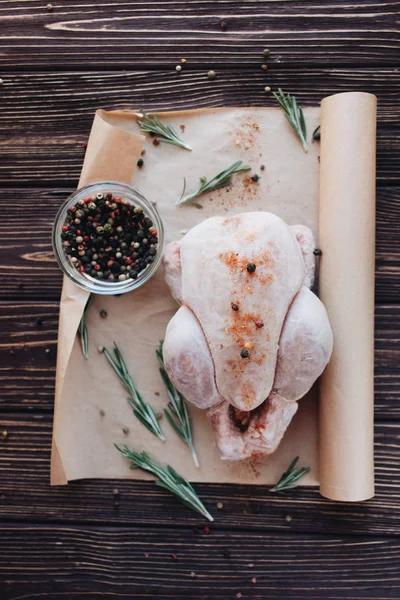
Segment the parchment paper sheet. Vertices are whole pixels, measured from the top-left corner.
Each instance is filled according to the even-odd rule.
[[[333,500],[360,501],[374,496],[373,425],[374,380],[374,284],[375,262],[375,181],[376,97],[370,94],[345,94],[324,98],[321,107],[321,176],[320,199],[320,242],[323,249],[320,274],[320,294],[328,312],[334,335],[333,356],[322,378],[320,390],[320,492]]]
[[[195,443],[202,468],[195,469],[189,451],[163,418],[162,425],[169,441],[163,445],[136,420],[126,400],[126,394],[104,356],[96,351],[99,344],[111,348],[113,340],[117,341],[125,356],[132,375],[143,396],[157,409],[162,409],[167,402],[154,351],[165,332],[166,325],[177,307],[169,295],[161,269],[154,278],[137,291],[117,297],[96,297],[87,315],[90,342],[89,361],[84,360],[75,333],[87,295],[68,282],[64,282],[61,312],[51,484],[61,484],[73,479],[93,477],[147,479],[139,470],[131,471],[127,463],[113,448],[114,443],[130,445],[138,450],[145,449],[161,462],[169,462],[192,481],[200,481],[262,484],[275,482],[296,454],[301,456],[301,463],[311,466],[311,472],[302,480],[303,484],[318,484],[318,416],[315,390],[300,402],[299,410],[277,452],[272,456],[261,461],[250,460],[239,463],[222,462],[203,412],[190,406]],[[311,227],[318,239],[319,144],[311,144],[309,153],[305,154],[280,109],[239,109],[229,108],[170,113],[165,116],[194,148],[192,153],[164,143],[154,148],[151,138],[146,138],[145,166],[135,172],[132,182],[147,198],[156,202],[165,226],[166,242],[183,237],[183,232],[209,216],[252,210],[267,210],[278,214],[290,224],[303,223]],[[127,154],[133,161],[125,163],[132,172],[138,156],[139,131],[133,113],[108,113],[97,111],[84,166],[85,182],[115,177],[112,169],[120,167],[119,135],[126,136],[121,130],[132,132],[134,150]],[[175,207],[175,202],[180,196],[184,175],[190,191],[202,176],[212,176],[238,159],[245,160],[261,178],[258,184],[248,183],[245,174],[236,175],[233,185],[202,198],[203,210],[192,207]],[[90,167],[100,164],[95,154],[100,148],[91,142],[94,135],[102,144],[106,139],[104,122],[113,130],[115,149],[102,164],[107,166],[106,172],[95,169],[93,178]],[[305,114],[310,133],[319,122],[319,108],[307,108]],[[101,319],[98,312],[104,307],[109,317]],[[118,171],[120,181],[127,181],[126,174]],[[125,436],[122,431],[125,425],[131,432]],[[100,417],[100,408],[105,411],[106,416]],[[103,135],[96,134],[99,127]]]

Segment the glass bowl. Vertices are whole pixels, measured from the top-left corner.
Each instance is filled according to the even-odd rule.
[[[164,240],[163,224],[155,205],[149,201],[136,189],[129,185],[111,181],[101,181],[86,186],[79,189],[68,198],[59,210],[53,225],[52,238],[53,250],[59,265],[65,274],[77,285],[91,293],[107,295],[120,294],[129,292],[139,287],[149,280],[156,271],[162,259]],[[95,195],[99,193],[109,193],[121,197],[134,205],[143,209],[143,214],[151,219],[158,233],[158,245],[154,261],[138,274],[137,279],[129,279],[122,281],[108,281],[96,279],[89,274],[80,272],[75,268],[64,250],[63,241],[61,237],[62,227],[65,223],[68,209],[82,199],[90,195]]]

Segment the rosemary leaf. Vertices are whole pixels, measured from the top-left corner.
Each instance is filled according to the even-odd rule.
[[[176,203],[176,205],[193,204],[198,204],[192,201],[199,196],[207,192],[213,191],[231,184],[232,182],[231,178],[233,174],[240,172],[250,170],[250,166],[242,163],[242,161],[236,161],[231,166],[217,174],[217,175],[208,181],[205,177],[201,177],[199,187],[193,192],[185,196],[186,188],[186,178],[184,178],[184,185],[181,197]]]
[[[164,412],[170,424],[178,435],[188,446],[192,455],[196,467],[199,467],[198,458],[193,443],[190,419],[185,399],[172,384],[166,371],[163,356],[163,340],[161,340],[158,348],[156,354],[161,366],[160,373],[167,391],[169,402],[167,407]]]
[[[296,97],[284,93],[280,87],[277,93],[273,91],[273,95],[285,112],[286,117],[294,130],[302,145],[305,152],[308,152],[308,147],[306,139],[307,135],[306,124],[303,109],[297,105]]]
[[[191,151],[192,149],[189,145],[185,144],[179,137],[175,129],[170,125],[164,125],[156,115],[150,115],[141,109],[141,116],[137,118],[137,122],[140,128],[143,132],[152,134],[157,136],[162,142],[178,146],[187,150]]]
[[[312,134],[312,141],[320,141],[320,125],[318,125],[315,129]]]
[[[278,482],[274,487],[269,490],[272,492],[283,493],[283,492],[297,487],[297,481],[306,473],[311,469],[307,467],[296,468],[296,465],[299,459],[298,455],[292,462],[287,469],[282,475]]]
[[[78,328],[77,333],[80,339],[81,346],[82,352],[85,358],[88,359],[89,344],[89,340],[88,329],[86,323],[86,315],[92,301],[92,295],[90,295],[86,303],[80,322]]]
[[[145,402],[136,388],[127,368],[126,364],[121,352],[114,341],[114,357],[105,347],[103,351],[108,361],[118,376],[122,385],[129,394],[127,399],[133,410],[134,414],[143,425],[160,440],[164,442],[166,439],[159,424],[156,414],[150,404]]]
[[[157,479],[155,484],[166,489],[176,496],[181,502],[193,510],[203,515],[210,521],[214,520],[197,495],[194,489],[188,481],[180,475],[169,465],[164,466],[159,464],[155,461],[144,451],[140,453],[135,451],[124,445],[123,450],[115,444],[116,449],[126,458],[131,461],[131,468],[139,468],[155,475]]]

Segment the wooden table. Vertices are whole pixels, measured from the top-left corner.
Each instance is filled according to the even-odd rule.
[[[0,439],[0,600],[39,599],[227,599],[391,599],[400,598],[400,311],[400,169],[399,44],[395,31],[399,21],[399,2],[366,0],[353,4],[349,1],[221,0],[130,2],[74,0],[54,0],[53,8],[44,1],[0,1],[1,46],[0,63],[1,130],[0,135],[1,234],[0,253],[1,384],[0,429],[8,432],[7,439]],[[302,105],[314,105],[328,94],[349,90],[369,91],[378,95],[378,162],[376,278],[376,498],[363,504],[338,504],[321,498],[316,490],[300,488],[280,499],[263,487],[200,485],[196,488],[218,518],[207,535],[203,521],[151,483],[118,482],[118,503],[112,491],[117,485],[111,481],[81,481],[62,488],[49,488],[49,473],[58,314],[61,275],[55,263],[50,244],[51,224],[58,206],[76,186],[94,111],[97,107],[164,109],[235,105],[273,105],[273,99],[263,90],[266,85],[295,93]],[[272,49],[267,72],[261,70],[263,48]],[[183,57],[188,59],[179,75],[174,69]],[[218,72],[213,82],[206,77],[209,68]]]

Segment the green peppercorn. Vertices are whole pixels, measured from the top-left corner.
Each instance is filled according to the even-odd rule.
[[[216,74],[217,73],[213,70],[210,70],[207,74],[208,78],[211,80],[215,78]]]
[[[263,51],[263,54],[264,58],[269,58],[270,56],[270,50],[267,48],[266,47]]]

